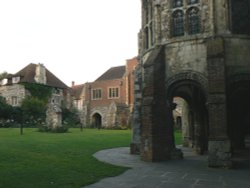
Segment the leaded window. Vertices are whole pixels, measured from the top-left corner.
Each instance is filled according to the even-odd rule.
[[[180,36],[184,35],[184,15],[183,11],[179,10],[178,10],[174,12],[173,15],[173,36]]]
[[[102,99],[102,90],[100,89],[93,89],[92,92],[92,99],[94,100],[98,100]]]
[[[183,0],[173,0],[173,6],[174,8],[183,6]]]
[[[109,88],[108,92],[109,90],[108,98],[111,99],[115,98],[119,98],[119,88],[117,87],[113,87],[115,88]]]
[[[199,2],[199,0],[188,0],[188,4],[195,4]]]
[[[191,8],[187,11],[188,27],[188,33],[191,34],[195,34],[200,33],[200,24],[199,9],[193,7]]]

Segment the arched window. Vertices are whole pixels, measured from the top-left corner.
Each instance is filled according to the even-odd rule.
[[[245,34],[250,35],[250,0],[231,0],[231,25],[232,23],[231,28],[233,33],[236,34]]]
[[[174,12],[173,15],[173,36],[180,36],[184,35],[184,15],[183,11],[179,10],[178,10]]]
[[[191,7],[193,8],[190,8],[187,12],[188,29],[188,34],[195,34],[200,33],[200,22],[199,9],[197,8]]]
[[[173,5],[174,9],[175,7],[179,7],[183,6],[183,0],[173,0]]]
[[[188,4],[195,4],[199,2],[199,0],[188,0]]]

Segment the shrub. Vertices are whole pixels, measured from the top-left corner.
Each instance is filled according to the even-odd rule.
[[[23,113],[23,122],[25,122],[25,124],[38,124],[44,122],[45,122],[46,114],[46,103],[42,100],[39,99],[35,97],[29,96],[31,97],[26,97],[23,101],[21,106]]]
[[[44,125],[39,125],[38,127],[38,131],[40,132],[44,132],[59,133],[64,133],[68,132],[69,127],[68,129],[68,127],[64,125],[59,127],[53,128],[47,126],[43,124]]]
[[[62,108],[62,120],[63,124],[71,127],[80,127],[81,124],[77,109],[73,108],[72,109]]]

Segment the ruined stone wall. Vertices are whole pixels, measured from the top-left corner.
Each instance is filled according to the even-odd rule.
[[[226,61],[227,71],[228,77],[235,75],[242,74],[249,74],[250,72],[250,37],[239,37],[234,36],[226,38],[225,39],[225,43],[226,53],[225,57]]]
[[[97,113],[102,116],[102,127],[105,128],[116,128],[124,126],[128,126],[129,124],[130,119],[131,115],[129,109],[130,108],[126,105],[117,105],[117,104],[113,102],[108,106],[98,106],[94,108],[91,109],[89,120],[90,124],[93,122],[93,115]],[[87,115],[86,113],[85,115]],[[87,120],[87,117],[86,118]]]
[[[202,40],[198,40],[196,41],[186,41],[175,43],[170,44],[165,46],[166,71],[166,75],[168,78],[179,73],[192,70],[192,71],[201,73],[202,74],[207,75],[206,66],[206,43]]]

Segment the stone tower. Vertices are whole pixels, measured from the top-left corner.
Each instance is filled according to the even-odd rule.
[[[185,107],[183,119],[185,132],[183,136],[185,145],[191,147],[199,154],[208,153],[208,166],[215,167],[230,167],[232,163],[232,155],[234,151],[249,147],[247,143],[250,134],[250,20],[250,0],[141,0],[142,6],[142,23],[139,35],[139,44],[140,78],[141,82],[135,86],[141,94],[135,100],[135,120],[136,124],[130,151],[135,154],[138,147],[143,161],[160,161],[180,157],[181,153],[175,148],[172,110],[177,106],[172,102],[174,97],[182,98],[185,102]]]

